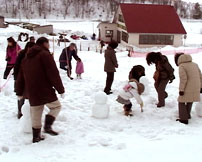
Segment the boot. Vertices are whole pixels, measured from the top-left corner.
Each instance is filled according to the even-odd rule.
[[[179,122],[184,124],[188,124],[188,120],[186,120],[176,119],[176,121],[180,121]]]
[[[51,127],[54,121],[55,121],[55,117],[54,117],[50,115],[46,115],[45,122],[45,126],[44,127],[45,133],[47,133],[54,136],[58,135],[58,133],[52,130],[52,127]]]
[[[125,106],[123,107],[124,111],[124,115],[127,116],[133,116],[131,108],[130,110],[126,107]]]
[[[41,136],[41,128],[38,129],[32,128],[33,134],[33,141],[31,142],[35,143],[40,142],[40,141],[45,139],[44,136]]]
[[[20,119],[23,115],[21,111],[22,107],[24,104],[24,99],[20,99],[22,100],[18,100],[18,111],[17,118]]]

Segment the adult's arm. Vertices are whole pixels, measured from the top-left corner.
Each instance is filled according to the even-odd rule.
[[[19,96],[23,96],[23,95],[25,88],[25,81],[23,73],[23,69],[21,67],[19,73],[20,74],[18,74],[15,87],[16,95]]]
[[[111,56],[111,60],[114,66],[117,67],[118,67],[118,63],[115,52],[112,52]]]
[[[179,66],[179,74],[180,80],[179,91],[184,92],[186,87],[187,81],[187,75],[185,70],[183,66]]]
[[[19,55],[17,57],[16,62],[14,68],[14,80],[17,80],[17,78],[20,68],[21,63],[24,57],[24,54],[23,53],[19,53]]]
[[[74,50],[72,54],[72,55],[76,61],[79,59],[78,54],[77,56],[77,51]]]
[[[41,57],[42,63],[44,67],[46,75],[47,75],[48,79],[53,87],[56,89],[59,94],[63,94],[65,91],[60,75],[55,62],[52,56],[49,52],[43,52],[45,53],[41,55]]]

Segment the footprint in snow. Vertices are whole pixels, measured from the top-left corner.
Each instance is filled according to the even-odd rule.
[[[6,146],[2,146],[1,148],[2,152],[7,153],[9,152],[9,148]]]

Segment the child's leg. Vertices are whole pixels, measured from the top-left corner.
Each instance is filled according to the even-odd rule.
[[[82,79],[81,74],[79,74],[79,78]]]
[[[132,113],[132,103],[128,104],[125,104],[123,108],[124,108],[125,114],[127,116],[132,116],[131,111]]]

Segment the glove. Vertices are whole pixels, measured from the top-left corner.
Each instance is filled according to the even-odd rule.
[[[143,105],[144,107],[143,101],[140,105],[141,109],[141,112],[143,112]]]
[[[65,93],[61,94],[60,95],[60,96],[63,100],[65,97]]]
[[[17,96],[19,101],[23,99],[23,96]]]
[[[142,109],[144,105],[143,101],[140,105],[140,106]]]
[[[183,96],[184,94],[183,90],[182,92],[181,90],[179,93],[180,96]]]
[[[175,76],[174,76],[170,79],[169,84],[171,84],[175,78]]]

